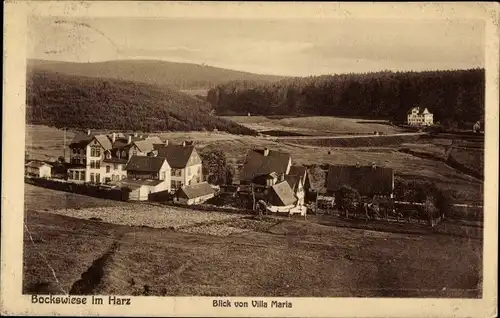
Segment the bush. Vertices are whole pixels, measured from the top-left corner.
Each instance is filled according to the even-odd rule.
[[[346,216],[351,212],[356,210],[361,200],[360,194],[357,190],[345,185],[343,185],[337,192],[336,190],[335,196],[336,204],[338,209],[345,212]]]

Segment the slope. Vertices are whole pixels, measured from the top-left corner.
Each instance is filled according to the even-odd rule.
[[[57,72],[72,75],[118,79],[123,80],[129,80],[143,83],[159,85],[165,85],[175,89],[186,90],[198,90],[202,89],[207,90],[219,84],[235,80],[249,80],[261,83],[272,82],[282,79],[284,77],[269,75],[263,75],[237,71],[209,66],[187,63],[182,63],[154,60],[121,60],[91,63],[80,63],[39,60],[28,60],[28,70]]]
[[[86,129],[91,128],[101,128],[122,130],[153,131],[168,131],[211,130],[216,129],[238,134],[255,134],[252,130],[230,121],[210,115],[210,108],[208,104],[198,99],[176,91],[163,87],[136,82],[68,75],[45,71],[29,71],[27,75],[27,123],[61,127]]]

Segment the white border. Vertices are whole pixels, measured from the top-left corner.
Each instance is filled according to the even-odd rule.
[[[498,156],[499,89],[498,85],[499,55],[498,33],[499,7],[496,3],[303,3],[236,3],[162,2],[36,2],[20,1],[5,3],[4,16],[4,61],[2,195],[1,304],[2,314],[27,315],[56,315],[161,316],[214,316],[233,317],[237,316],[344,317],[412,317],[417,316],[496,317],[497,289]],[[21,296],[22,269],[24,170],[25,121],[26,17],[31,14],[45,16],[49,15],[81,17],[160,17],[249,18],[353,18],[382,19],[391,18],[422,19],[477,18],[486,21],[486,129],[485,172],[484,268],[483,299],[476,300],[446,299],[308,298],[285,298],[293,302],[293,309],[239,309],[235,308],[219,309],[212,307],[212,297],[132,297],[132,306],[112,306],[93,307],[62,305],[55,306],[30,304],[30,296]],[[229,297],[233,300],[250,298],[242,297]]]

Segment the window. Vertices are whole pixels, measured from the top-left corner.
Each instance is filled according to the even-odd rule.
[[[107,165],[106,168],[106,173],[110,173],[111,167],[112,166]]]
[[[137,150],[134,146],[132,153],[133,156],[137,155]]]
[[[90,182],[94,183],[95,182],[94,173],[90,173]]]
[[[100,157],[101,153],[100,155],[100,151],[101,149],[100,148],[96,148],[96,157]]]
[[[126,158],[127,154],[125,150],[124,149],[121,153],[121,157]]]
[[[176,169],[177,171],[177,176],[182,176],[182,170],[180,169]]]
[[[73,148],[73,153],[76,154],[77,153],[77,149],[75,148]]]
[[[73,177],[73,173],[70,169],[68,172],[68,179],[72,179]],[[29,168],[28,171],[30,170]]]
[[[105,183],[108,183],[112,180],[108,177],[105,178]]]
[[[96,183],[100,183],[100,174],[98,173],[96,173]]]
[[[92,160],[90,162],[90,167],[91,169],[95,168],[95,162],[96,161]]]
[[[94,168],[99,169],[100,169],[100,161],[96,161],[95,163],[96,167]]]
[[[161,180],[165,180],[166,178],[166,172],[162,172],[161,176]]]
[[[114,164],[113,167],[114,170],[117,170],[118,169],[118,165],[116,164]]]
[[[80,171],[80,180],[85,181],[85,171]]]
[[[171,172],[171,176],[175,176],[176,174],[176,169],[173,169],[172,167]]]
[[[91,157],[95,157],[95,148],[91,147]]]
[[[176,181],[173,181],[172,179],[171,184],[171,189],[176,189]]]

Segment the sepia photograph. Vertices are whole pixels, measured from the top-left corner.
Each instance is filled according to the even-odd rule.
[[[435,16],[423,19],[340,16],[333,18],[262,16],[145,16],[34,14],[26,16],[25,75],[24,150],[24,202],[22,240],[22,292],[32,304],[85,304],[80,296],[88,296],[93,305],[129,305],[134,296],[171,297],[208,297],[210,309],[227,307],[292,309],[294,298],[483,299],[485,245],[485,138],[488,125],[499,125],[486,116],[487,20],[478,18],[439,18]]]

